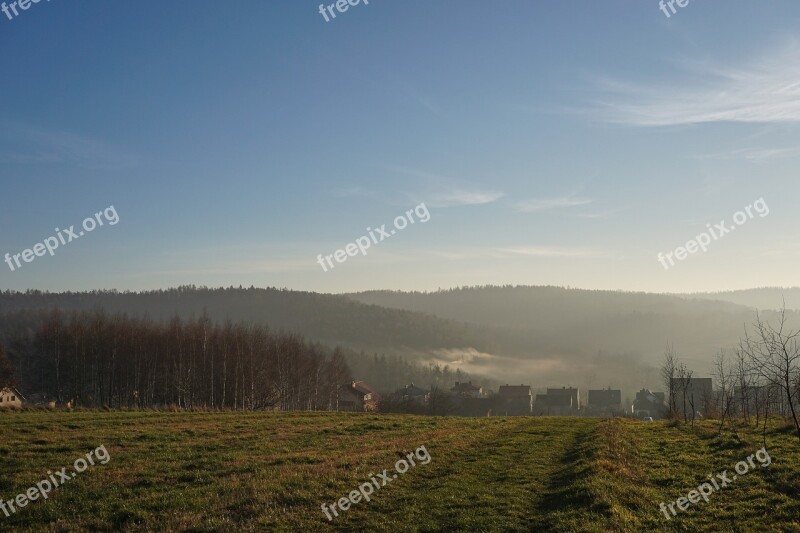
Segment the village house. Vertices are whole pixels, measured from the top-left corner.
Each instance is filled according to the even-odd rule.
[[[538,416],[562,416],[577,415],[580,409],[580,396],[578,388],[571,388],[563,387],[561,388],[548,388],[546,394],[537,394],[533,410],[534,414]]]
[[[651,417],[655,419],[664,417],[666,411],[665,400],[665,393],[661,392],[653,392],[648,389],[643,389],[636,393],[635,399],[632,408],[633,415],[638,418],[644,418]]]
[[[489,397],[479,397],[477,398],[456,396],[454,404],[454,414],[458,416],[476,417],[491,416],[494,414],[504,414],[505,402],[497,396]]]
[[[466,383],[461,382],[456,382],[454,386],[450,390],[451,393],[458,396],[466,398],[479,398],[484,395],[484,391],[480,386],[474,385],[470,382]]]
[[[706,417],[714,402],[714,396],[712,384],[712,378],[691,378],[686,382],[685,392],[682,378],[672,378],[672,386],[676,396],[674,403],[677,412],[680,416],[684,416],[684,391],[685,393],[685,406],[686,416],[692,418],[692,405],[696,414],[700,417]]]
[[[622,405],[621,395],[621,391],[608,388],[600,390],[588,390],[588,414],[592,416],[618,416],[624,414],[624,409]]]
[[[497,414],[509,416],[526,416],[532,414],[533,399],[530,386],[524,385],[515,386],[509,385],[504,385],[499,387],[499,391],[496,398]]]
[[[430,396],[430,392],[422,388],[415,386],[412,381],[411,385],[406,385],[404,388],[397,391],[396,395],[404,401],[414,402],[420,405],[427,404]]]
[[[475,417],[482,416],[490,416],[495,413],[500,412],[504,412],[505,406],[504,401],[497,396],[493,395],[492,391],[485,390],[480,386],[470,383],[456,382],[454,386],[450,390],[454,415],[461,416]]]
[[[0,408],[21,408],[25,399],[15,387],[5,387],[0,390]]]
[[[367,384],[363,381],[354,381],[350,384],[341,386],[337,408],[338,411],[355,412],[376,411],[381,398],[379,394]]]

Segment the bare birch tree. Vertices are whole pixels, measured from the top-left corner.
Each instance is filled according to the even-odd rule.
[[[772,386],[781,391],[787,404],[798,438],[800,438],[800,427],[795,406],[797,393],[797,381],[800,377],[800,345],[798,341],[800,330],[788,330],[786,323],[785,303],[779,315],[777,326],[772,325],[762,320],[761,316],[757,313],[753,334],[746,330],[745,337],[740,344],[742,350],[747,356],[751,363],[751,367],[765,385]]]
[[[668,344],[667,348],[664,355],[664,359],[661,370],[661,376],[664,382],[665,388],[668,392],[669,398],[669,418],[676,418],[676,380],[675,382],[678,361],[672,345]]]

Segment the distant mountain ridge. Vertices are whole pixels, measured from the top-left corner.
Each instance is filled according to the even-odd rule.
[[[402,351],[447,348],[465,341],[484,349],[492,349],[492,334],[486,331],[478,337],[464,330],[464,325],[430,315],[363,304],[343,296],[272,288],[232,288],[179,287],[174,289],[139,292],[102,291],[51,293],[37,291],[0,293],[0,313],[28,310],[47,309],[58,307],[65,310],[89,310],[101,308],[107,311],[149,316],[157,320],[166,320],[176,315],[183,317],[199,316],[205,311],[214,321],[249,321],[268,325],[273,329],[299,333],[313,340],[333,345],[339,344],[356,349],[376,350],[390,348]]]
[[[364,303],[412,311],[424,311],[440,317],[498,329],[512,335],[521,335],[529,342],[529,358],[561,362],[564,372],[553,373],[563,379],[582,362],[591,367],[588,372],[599,380],[615,381],[614,372],[632,372],[647,376],[645,380],[657,387],[659,381],[655,372],[667,343],[672,343],[688,364],[701,374],[708,374],[713,356],[720,350],[733,348],[755,318],[754,309],[718,298],[693,298],[682,295],[586,290],[547,286],[488,286],[462,288],[432,292],[372,291],[348,294],[351,299]],[[796,327],[800,322],[800,315],[793,311],[788,318]],[[762,313],[763,319],[775,318],[774,312]]]
[[[96,308],[165,320],[177,314],[186,318],[206,311],[214,321],[242,320],[268,324],[270,328],[299,333],[311,340],[364,352],[406,356],[410,361],[443,363],[472,374],[537,385],[615,386],[636,389],[646,386],[660,390],[658,368],[666,343],[671,343],[698,375],[707,375],[716,351],[737,345],[745,326],[755,319],[755,310],[720,298],[524,286],[491,286],[462,288],[428,293],[380,291],[335,295],[271,288],[237,288],[215,289],[191,287],[136,293],[105,291],[74,293],[0,292],[0,313],[42,308],[83,309]],[[788,314],[795,325],[800,323],[796,311]],[[773,312],[764,312],[764,318],[775,317]]]
[[[796,287],[787,288],[771,287],[712,293],[695,293],[683,295],[676,295],[686,298],[713,300],[718,300],[763,310],[779,310],[785,304],[787,309],[800,310],[800,288]]]
[[[427,312],[441,317],[479,324],[504,327],[527,327],[534,323],[549,326],[560,325],[563,321],[562,315],[568,312],[574,320],[589,320],[607,316],[611,313],[671,314],[680,313],[742,312],[740,305],[720,298],[697,298],[695,302],[687,296],[637,292],[573,289],[550,286],[489,286],[485,287],[470,287],[431,292],[371,291],[346,294],[349,298],[363,303],[413,311]]]

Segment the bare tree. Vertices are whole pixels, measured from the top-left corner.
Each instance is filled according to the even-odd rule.
[[[681,362],[678,365],[676,370],[679,390],[682,396],[682,402],[684,423],[688,423],[688,418],[687,401],[691,400],[692,404],[693,416],[694,419],[693,394],[689,398],[689,390],[693,373],[693,371],[689,370],[685,364]]]
[[[751,383],[750,371],[746,356],[743,350],[737,348],[735,352],[736,356],[734,374],[734,386],[738,385],[739,393],[737,399],[739,413],[748,425],[750,424]],[[758,420],[756,420],[756,426],[758,426]]]
[[[669,418],[675,418],[676,414],[676,382],[675,382],[677,366],[677,357],[671,344],[669,343],[665,352],[661,370],[661,376],[664,381],[664,384],[669,396]]]
[[[176,406],[181,408],[244,409],[269,409],[278,406],[286,410],[332,408],[337,387],[350,378],[346,359],[341,349],[333,351],[292,334],[270,332],[266,327],[232,323],[214,324],[205,316],[184,321],[176,317],[166,323],[98,311],[72,312],[63,316],[57,313],[41,312],[28,340],[17,333],[14,354],[24,353],[29,363],[25,385],[56,399],[79,400],[85,406],[133,407]],[[0,353],[0,382],[7,381],[3,357]]]
[[[728,396],[730,387],[729,380],[729,375],[726,367],[725,354],[721,349],[714,358],[713,370],[712,375],[719,385],[718,407],[718,411],[720,415],[720,423],[717,434],[721,434],[722,429],[726,418],[731,408],[731,403]]]
[[[800,437],[800,425],[795,407],[796,384],[800,374],[800,345],[798,341],[800,330],[788,330],[786,324],[786,312],[784,304],[779,316],[777,328],[766,322],[757,313],[756,320],[753,326],[755,330],[752,336],[746,329],[744,339],[740,344],[742,351],[747,355],[754,371],[767,386],[771,385],[781,391],[787,404],[799,439]]]
[[[727,418],[732,431],[738,441],[740,438],[735,423],[735,417],[733,413],[734,404],[735,400],[734,385],[736,383],[735,370],[726,363],[725,352],[721,350],[715,358],[713,375],[719,384],[720,388],[719,392],[717,409],[720,416],[720,422],[717,435],[721,435],[726,419]]]

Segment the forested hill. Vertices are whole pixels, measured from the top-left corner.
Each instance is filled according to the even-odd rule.
[[[361,350],[405,353],[410,354],[441,348],[470,346],[482,351],[518,352],[524,346],[520,341],[515,347],[509,337],[503,339],[488,328],[474,327],[422,313],[387,308],[356,302],[344,296],[268,288],[237,288],[217,289],[182,287],[174,289],[140,292],[95,291],[85,292],[45,293],[37,291],[22,293],[0,292],[0,313],[41,309],[84,310],[103,309],[109,312],[119,312],[134,316],[147,316],[156,320],[165,320],[175,316],[189,318],[206,312],[211,319],[218,322],[228,320],[267,324],[271,329],[299,333],[314,341]]]
[[[800,310],[800,288],[796,287],[790,288],[783,288],[767,287],[742,290],[711,293],[698,293],[687,295],[688,298],[703,299],[720,300],[763,310],[776,310],[781,308],[785,305],[787,309]]]
[[[29,309],[54,308],[84,310],[97,308],[160,320],[178,315],[186,319],[207,312],[213,321],[244,321],[267,325],[272,329],[298,333],[310,340],[360,351],[399,355],[423,362],[434,361],[471,373],[516,382],[522,380],[542,384],[569,384],[603,386],[622,386],[622,378],[632,387],[657,386],[657,368],[668,341],[698,374],[708,374],[712,358],[720,349],[734,347],[756,315],[754,309],[724,302],[655,294],[579,290],[554,287],[477,287],[426,293],[382,292],[335,295],[277,289],[215,289],[184,287],[175,289],[137,293],[96,292],[72,293],[0,293],[0,313]],[[790,323],[798,325],[798,312],[790,314]],[[774,318],[773,312],[764,312],[762,318]]]
[[[530,343],[532,353],[579,354],[587,356],[599,350],[614,353],[634,353],[653,363],[659,358],[667,342],[673,342],[679,351],[696,360],[709,360],[720,349],[735,346],[746,325],[752,324],[756,314],[753,309],[727,302],[659,294],[585,290],[543,286],[489,286],[463,288],[426,293],[416,292],[376,291],[348,294],[350,298],[359,302],[412,311],[424,311],[444,318],[513,331],[524,331]],[[800,324],[798,313],[789,313],[792,324]],[[763,318],[774,318],[774,313],[766,312]]]
[[[371,291],[348,294],[351,299],[359,302],[398,309],[427,312],[445,318],[490,326],[513,327],[560,327],[571,321],[585,322],[618,316],[640,314],[698,316],[726,313],[741,314],[749,311],[732,303],[706,298],[694,300],[677,296],[648,293],[571,289],[548,286],[489,286],[485,287],[469,287],[431,292]]]

